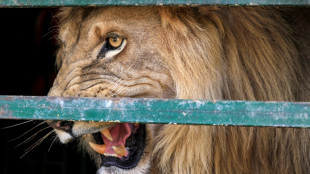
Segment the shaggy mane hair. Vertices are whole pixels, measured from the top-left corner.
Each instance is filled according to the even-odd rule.
[[[215,7],[185,8],[162,7],[158,9],[162,22],[163,32],[163,43],[162,48],[166,62],[170,67],[176,88],[177,98],[184,99],[236,100],[283,101],[297,101],[309,99],[309,79],[305,79],[310,74],[302,75],[308,71],[300,61],[305,61],[295,44],[297,35],[284,17],[281,11],[275,8],[253,7]],[[180,174],[193,173],[259,173],[310,173],[309,129],[288,128],[226,127],[222,126],[200,126],[166,125],[155,140],[153,153],[155,166],[160,168],[153,173],[176,173]]]

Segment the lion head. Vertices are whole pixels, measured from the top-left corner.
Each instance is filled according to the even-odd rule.
[[[309,99],[309,78],[304,72],[308,72],[307,55],[303,49],[309,45],[309,35],[300,35],[301,31],[306,32],[309,24],[302,24],[298,33],[290,24],[296,25],[298,21],[290,20],[280,9],[263,7],[144,7],[113,7],[63,8],[59,15],[60,19],[59,42],[60,48],[57,55],[58,75],[48,96],[79,97],[117,97],[162,98],[225,100],[271,100],[294,101]],[[308,146],[310,132],[305,129],[257,128],[249,127],[199,126],[137,124],[131,123],[48,121],[63,143],[79,137],[81,146],[92,156],[99,169],[98,173],[211,173],[306,173],[310,171],[310,153]]]

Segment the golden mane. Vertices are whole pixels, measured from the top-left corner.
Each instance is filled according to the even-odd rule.
[[[59,13],[61,29],[59,39],[68,43],[74,43],[79,37],[78,31],[83,29],[83,19],[90,29],[84,29],[84,37],[73,50],[61,48],[58,54],[62,54],[67,51],[66,64],[63,65],[50,93],[51,96],[80,96],[93,97],[94,91],[106,96],[100,86],[91,90],[85,82],[90,67],[100,69],[97,58],[100,44],[95,52],[89,43],[96,41],[96,31],[110,31],[101,27],[112,23],[101,23],[101,19],[106,17],[114,23],[117,28],[127,29],[128,24],[123,21],[129,20],[133,26],[129,31],[134,38],[128,38],[128,52],[118,54],[112,65],[103,63],[101,65],[118,66],[112,70],[108,69],[103,72],[115,73],[121,76],[125,73],[123,69],[129,69],[137,74],[146,69],[151,69],[157,66],[156,71],[148,71],[141,76],[156,73],[156,84],[165,84],[167,89],[173,88],[163,95],[151,95],[157,97],[187,99],[229,100],[290,101],[305,101],[310,99],[310,52],[309,48],[310,34],[310,16],[309,9],[303,10],[293,10],[289,8],[263,7],[216,7],[212,6],[192,7],[146,7],[79,8],[66,8]],[[175,125],[146,125],[147,129],[146,148],[139,164],[131,170],[105,167],[101,167],[101,173],[109,172],[128,173],[142,173],[149,169],[153,173],[201,174],[246,173],[273,173],[310,173],[310,150],[309,146],[310,130],[299,128],[274,128],[215,126]],[[71,131],[77,131],[76,137],[99,131],[104,123],[91,124],[84,122],[74,122]],[[83,145],[100,162],[102,153],[98,153],[89,147],[88,142],[96,142],[92,136],[88,136]],[[147,68],[141,66],[130,68],[135,57],[140,58],[140,62],[148,64]],[[64,139],[74,139],[64,131],[57,134]],[[62,56],[57,55],[57,64],[61,66]],[[69,77],[70,68],[77,69]],[[135,19],[143,26],[136,27]],[[85,74],[85,79],[81,78],[71,78],[80,76]],[[81,92],[83,86],[90,90]],[[55,124],[49,123],[57,129],[61,128]],[[74,50],[86,49],[75,54]],[[303,23],[296,19],[303,19],[308,23]],[[90,55],[95,61],[85,58]],[[110,85],[106,78],[105,86]],[[99,26],[95,31],[93,26]],[[303,15],[302,11],[309,11]],[[141,45],[142,49],[135,49]],[[121,60],[128,60],[127,64]],[[88,128],[81,131],[81,127]],[[150,164],[150,150],[152,155]],[[139,52],[140,56],[133,54]],[[75,63],[73,59],[80,60]],[[141,44],[143,40],[147,44]],[[143,39],[139,38],[143,34]]]
[[[302,74],[306,71],[300,61],[301,56],[295,45],[296,34],[283,17],[278,9],[273,8],[255,7],[211,7],[191,8],[163,7],[158,9],[161,19],[163,29],[162,48],[165,60],[169,66],[176,88],[177,98],[184,99],[239,100],[257,100],[298,101],[302,100],[301,95],[309,99],[309,89],[302,89],[308,93],[303,93],[298,86],[309,86],[309,81],[304,85],[306,76]],[[203,126],[165,125],[156,140],[153,153],[155,166],[159,166],[157,173],[225,173],[306,173],[310,171],[309,150],[308,144],[310,136],[309,131],[305,129],[289,128],[291,129],[274,128]]]

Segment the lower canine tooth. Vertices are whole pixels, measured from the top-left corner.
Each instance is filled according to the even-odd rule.
[[[126,150],[125,146],[112,146],[113,149],[117,155],[121,157],[125,156],[126,152]]]
[[[104,144],[101,145],[90,142],[89,143],[90,147],[95,151],[103,155],[104,154],[106,149],[106,145]]]

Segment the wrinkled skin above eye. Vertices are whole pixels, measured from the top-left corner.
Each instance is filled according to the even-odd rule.
[[[81,19],[77,18],[74,20],[66,20],[60,29],[59,37],[62,43],[62,48],[57,55],[58,62],[62,62],[58,75],[53,87],[50,92],[50,96],[72,96],[99,97],[152,97],[169,98],[174,96],[174,88],[170,74],[165,64],[157,47],[151,47],[162,38],[155,34],[154,30],[160,30],[159,16],[143,15],[133,18],[136,14],[125,16],[116,10],[112,9],[94,9],[85,17],[81,14]],[[153,22],[151,26],[141,21],[149,20],[153,18],[159,22],[154,24]],[[122,22],[116,23],[112,21],[123,18]],[[80,13],[86,13],[85,11]]]

